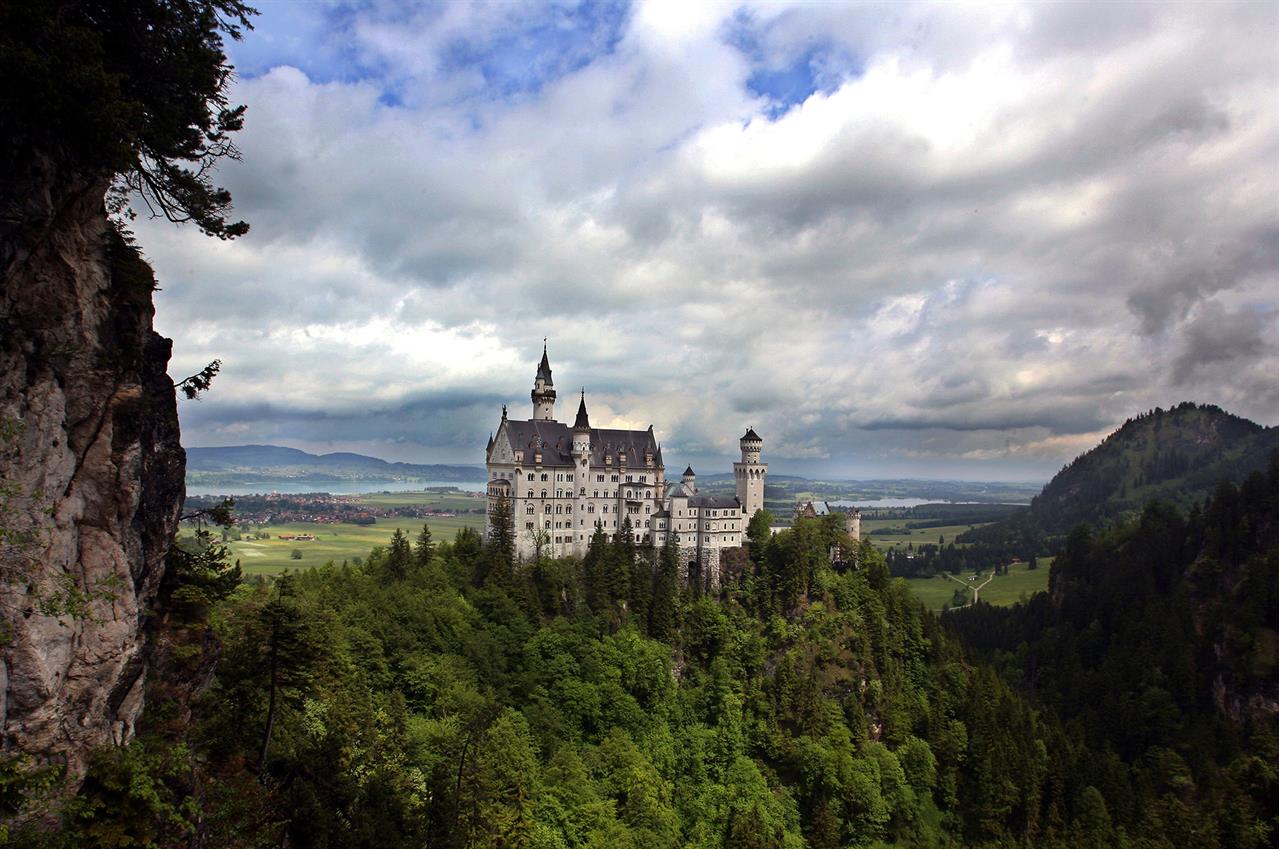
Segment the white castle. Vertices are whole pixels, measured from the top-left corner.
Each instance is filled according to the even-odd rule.
[[[591,428],[583,391],[573,426],[555,420],[556,393],[545,347],[531,394],[533,416],[528,421],[509,418],[504,404],[498,430],[489,440],[485,458],[488,473],[487,526],[489,530],[498,498],[510,499],[518,558],[532,559],[539,550],[554,556],[584,556],[598,523],[611,542],[623,531],[628,518],[636,544],[660,548],[671,534],[680,550],[680,571],[686,579],[691,565],[710,586],[718,586],[720,551],[741,545],[746,525],[757,510],[762,509],[767,464],[760,462],[763,440],[750,428],[740,440],[741,460],[733,464],[736,481],[736,497],[716,497],[698,494],[694,471],[688,466],[677,484],[666,481],[662,452],[651,427],[641,431]]]

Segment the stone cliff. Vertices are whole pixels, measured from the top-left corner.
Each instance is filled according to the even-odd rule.
[[[146,675],[146,619],[161,582],[182,499],[185,456],[180,445],[174,386],[167,374],[171,343],[153,331],[152,270],[110,224],[102,201],[107,182],[62,173],[46,158],[0,189],[0,268],[4,277],[0,308],[0,700],[0,747],[28,752],[47,762],[65,762],[73,779],[82,774],[89,751],[98,745],[128,740],[141,709]]]

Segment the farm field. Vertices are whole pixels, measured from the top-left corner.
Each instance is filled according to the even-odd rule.
[[[883,530],[891,528],[905,528],[907,523],[915,520],[899,519],[864,519],[861,524],[862,536],[867,538],[878,548],[885,550],[897,547],[903,548],[909,543],[917,547],[922,544],[936,544],[940,538],[944,538],[947,544],[953,543],[959,534],[976,527],[980,527],[987,523],[946,525],[938,527],[922,528],[909,528],[909,534],[883,534]]]
[[[376,525],[324,524],[302,522],[263,526],[258,529],[271,535],[271,539],[231,541],[227,543],[233,559],[239,560],[245,575],[278,573],[284,570],[314,567],[332,561],[338,562],[366,557],[373,546],[387,546],[396,528],[400,529],[412,540],[416,538],[424,521],[430,526],[433,538],[436,542],[452,540],[458,529],[468,526],[481,531],[484,517],[479,514],[459,517],[401,518],[379,520]],[[315,541],[281,540],[279,534],[314,533]],[[295,549],[302,553],[301,559],[292,559],[291,554]]]
[[[331,561],[338,563],[366,557],[373,546],[387,546],[396,528],[400,529],[413,541],[425,523],[429,525],[435,542],[451,541],[460,528],[469,527],[482,532],[484,521],[483,513],[464,513],[457,516],[406,517],[402,516],[380,518],[372,525],[345,523],[283,522],[266,525],[254,525],[247,529],[244,539],[227,543],[233,559],[239,560],[245,575],[278,573],[287,569],[299,569],[319,566]],[[483,499],[454,493],[405,492],[401,493],[377,493],[361,496],[360,501],[372,507],[384,508],[428,506],[443,510],[473,510],[484,505]],[[279,534],[313,534],[317,538],[312,541],[280,540]],[[248,539],[249,534],[264,532],[271,538],[263,540]],[[294,550],[301,552],[301,559],[292,559]]]
[[[980,591],[980,599],[996,606],[1009,606],[1039,591],[1047,590],[1049,570],[1052,558],[1040,558],[1037,570],[1029,570],[1025,562],[1018,562],[1012,565],[1007,575],[997,576]],[[906,579],[912,592],[928,609],[938,612],[952,601],[954,591],[962,588],[954,580],[940,576],[935,577]],[[974,583],[982,583],[983,578]],[[967,576],[959,576],[966,580]]]

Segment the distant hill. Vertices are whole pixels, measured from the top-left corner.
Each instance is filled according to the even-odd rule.
[[[482,466],[393,463],[376,458],[349,452],[340,452],[318,455],[291,448],[268,445],[187,448],[187,473],[189,482],[214,483],[252,482],[285,479],[318,482],[352,480],[386,481],[401,480],[473,481],[484,478],[484,470]]]
[[[1129,420],[1097,446],[1063,468],[1032,501],[1028,511],[964,536],[968,541],[993,541],[999,538],[1042,538],[1063,534],[1080,521],[1102,526],[1138,513],[1145,504],[1154,499],[1164,500],[1184,509],[1209,497],[1219,480],[1242,481],[1250,472],[1264,470],[1271,454],[1279,449],[1279,427],[1267,428],[1213,406],[1186,402],[1168,410],[1158,408]]]

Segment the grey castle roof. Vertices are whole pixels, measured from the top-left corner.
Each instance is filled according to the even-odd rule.
[[[750,426],[742,438],[742,440],[747,440],[762,441],[762,438]]]
[[[541,451],[543,466],[573,466],[572,447],[572,429],[564,422],[533,420],[524,421],[507,419],[504,430],[513,450],[524,450],[524,463],[533,463],[534,452]],[[640,431],[590,428],[591,462],[593,468],[604,467],[606,454],[614,457],[613,468],[621,467],[618,454],[626,455],[627,468],[645,470],[645,454],[653,454],[655,467],[663,467],[661,452],[652,429]]]
[[[689,506],[694,507],[714,509],[741,509],[741,505],[736,497],[714,496],[694,496],[688,500]]]
[[[690,464],[683,473],[683,476],[696,476]]]
[[[539,364],[535,379],[542,379],[548,387],[553,386],[551,369],[549,365],[549,360],[547,354],[546,346],[544,345],[543,355]]]
[[[583,391],[577,412],[575,422],[573,428],[575,431],[581,429],[590,429],[590,425],[584,398],[584,389]]]

